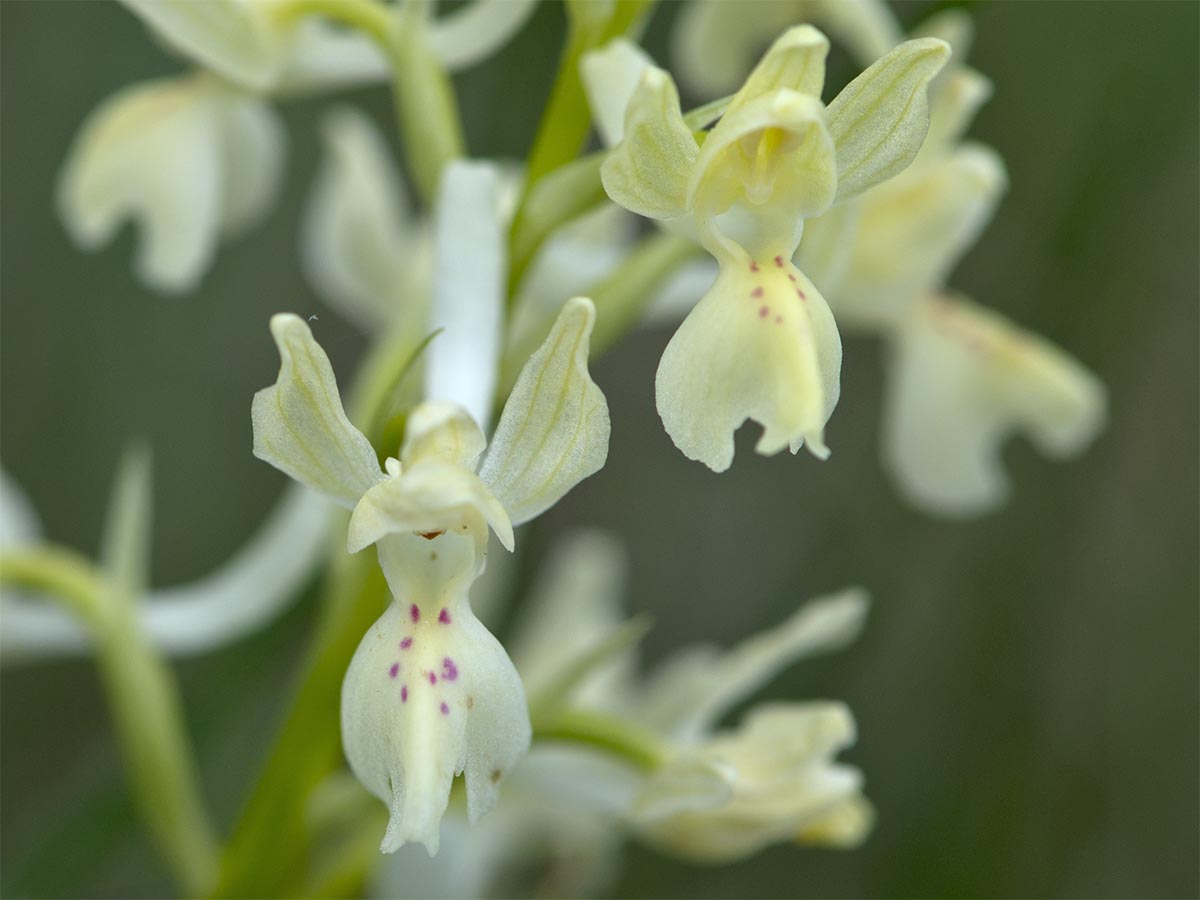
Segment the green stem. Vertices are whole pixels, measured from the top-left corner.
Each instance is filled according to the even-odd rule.
[[[212,888],[217,870],[216,841],[204,810],[190,747],[187,740],[178,689],[169,667],[139,629],[134,605],[106,601],[107,582],[86,559],[67,549],[49,547],[8,553],[0,557],[0,583],[44,593],[80,619],[95,641],[98,668],[104,681],[126,768],[139,809],[165,861],[185,893],[196,896]]]
[[[273,11],[280,21],[292,21],[310,15],[319,15],[364,33],[374,41],[385,54],[392,68],[392,90],[400,138],[415,186],[426,205],[431,205],[436,197],[442,169],[449,162],[466,154],[457,102],[450,79],[426,41],[425,3],[406,2],[398,12],[374,0],[287,0]]]
[[[342,558],[331,574],[323,620],[311,649],[283,726],[225,851],[216,896],[281,896],[284,886],[305,870],[311,836],[306,813],[308,799],[319,783],[342,763],[339,725],[340,685],[359,641],[387,603],[388,593],[380,569],[367,554]]]
[[[535,741],[566,741],[591,746],[620,757],[641,769],[652,770],[664,763],[666,752],[661,741],[653,734],[619,717],[600,712],[577,710],[567,710],[559,713],[550,721],[535,725],[533,737]]]

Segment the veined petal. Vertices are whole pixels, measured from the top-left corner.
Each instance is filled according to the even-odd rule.
[[[211,81],[191,77],[135,84],[110,97],[89,116],[73,144],[60,179],[58,195],[59,212],[75,243],[92,250],[109,241],[126,218],[134,219],[140,225],[140,243],[136,264],[139,276],[158,291],[181,292],[193,287],[213,257],[219,227],[222,184],[221,98],[229,94]]]
[[[333,27],[321,19],[309,18],[296,22],[291,28],[283,67],[274,83],[272,95],[301,95],[385,82],[390,77],[391,67],[376,43],[364,33]]]
[[[911,501],[930,512],[954,516],[980,514],[1003,502],[1009,489],[1000,454],[1002,443],[1014,431],[1023,430],[1048,456],[1065,457],[1081,452],[1094,438],[1106,420],[1106,390],[1093,374],[1053,345],[966,300],[931,297],[920,304],[909,324],[896,335],[884,432],[884,458]]]
[[[120,0],[124,5],[141,19],[171,47],[229,79],[254,90],[262,91],[272,86],[281,67],[287,31],[270,21],[264,4],[242,0]]]
[[[303,320],[292,314],[277,314],[271,318],[271,330],[282,360],[277,383],[256,393],[252,405],[255,455],[299,481],[327,495],[350,509],[370,487],[384,479],[371,443],[346,418],[330,362]]]
[[[340,106],[324,117],[322,127],[326,155],[305,211],[302,256],[306,273],[325,300],[360,326],[374,330],[393,322],[415,334],[424,329],[430,263],[427,237],[410,221],[407,195],[382,138],[366,116],[352,107]]]
[[[684,741],[694,740],[718,722],[727,712],[782,671],[802,658],[838,649],[856,638],[862,627],[869,602],[864,591],[855,587],[808,603],[781,624],[753,636],[724,652],[712,646],[692,646],[677,654],[655,672],[642,697],[638,718]]]
[[[1008,183],[1003,162],[994,151],[980,145],[965,145],[940,160],[906,172],[863,196],[859,203],[858,227],[853,240],[848,242],[849,264],[839,286],[831,295],[836,316],[841,324],[877,331],[898,328],[913,312],[913,307],[922,297],[941,286],[963,253],[970,248],[991,219],[996,206]]]
[[[626,111],[645,73],[654,66],[652,59],[636,44],[623,37],[617,37],[602,48],[585,53],[580,64],[580,74],[595,126],[605,146],[614,148],[624,137]]]
[[[391,853],[408,841],[422,842],[432,856],[438,851],[440,818],[445,811],[454,775],[465,774],[469,815],[473,821],[495,805],[499,783],[529,747],[530,727],[522,685],[501,644],[474,618],[464,592],[458,596],[398,598],[364,636],[347,672],[342,691],[342,732],[344,749],[352,770],[368,790],[389,805],[391,815],[380,849]],[[440,606],[440,614],[424,615],[411,613]]]
[[[429,42],[434,53],[446,68],[453,71],[469,67],[489,57],[505,44],[523,26],[536,7],[533,0],[475,0],[450,13],[434,19],[429,28]]]
[[[825,78],[825,63],[830,43],[824,35],[810,25],[800,25],[789,29],[777,39],[755,67],[726,109],[726,115],[730,115],[758,98],[781,89],[788,89],[820,100]]]
[[[785,88],[758,97],[726,113],[705,140],[688,183],[688,202],[701,218],[723,212],[736,203],[743,203],[757,233],[738,240],[753,255],[792,254],[799,240],[799,223],[805,218],[822,214],[833,201],[837,187],[834,144],[825,123],[825,109],[818,99]],[[720,258],[724,250],[705,241],[708,249]]]
[[[472,535],[479,545],[480,555],[486,544],[486,523],[491,526],[506,549],[513,550],[512,526],[504,508],[484,482],[474,473],[450,462],[423,461],[400,474],[398,465],[390,477],[367,491],[354,509],[349,525],[348,552],[355,553],[390,534],[416,534],[436,536],[444,532]]]
[[[568,300],[544,343],[525,365],[508,399],[479,474],[500,499],[515,526],[530,520],[558,501],[570,489],[602,467],[607,457],[610,426],[607,402],[587,370],[589,342],[596,315],[592,302],[584,297]]]
[[[810,823],[827,823],[829,814],[859,794],[863,778],[857,769],[831,762],[835,754],[855,741],[854,721],[847,707],[837,703],[773,704],[754,709],[737,732],[721,734],[693,750],[681,752],[677,759],[649,777],[641,797],[659,795],[652,815],[643,806],[635,806],[634,821],[640,835],[662,849],[688,859],[711,862],[730,861],[748,856],[773,843],[792,839]],[[706,763],[724,774],[729,790],[724,798],[700,780],[679,779],[675,771],[681,768],[697,770]],[[674,781],[679,794],[675,811],[664,800],[663,781]],[[688,793],[699,786],[699,794]]]
[[[868,68],[841,91],[828,107],[828,126],[837,149],[837,201],[842,202],[902,171],[917,155],[929,129],[929,111],[925,88],[950,58],[950,49],[946,43],[934,38],[921,38],[904,42]]]
[[[646,69],[626,109],[623,140],[612,150],[601,169],[603,185],[610,198],[630,211],[652,218],[669,219],[683,215],[688,209],[688,180],[698,153],[696,141],[683,119],[675,86],[669,75],[661,69],[651,67]]]
[[[783,256],[770,260],[723,261],[716,282],[681,325],[664,352],[656,377],[656,405],[668,434],[683,453],[719,472],[727,470],[734,456],[734,432],[749,418],[761,423],[764,429],[755,450],[767,456],[805,440],[813,454],[824,458],[823,428],[838,400],[841,353],[841,341],[827,305],[812,283]]]
[[[430,330],[443,330],[425,352],[426,395],[429,399],[451,401],[465,408],[483,430],[488,428],[499,367],[501,321],[507,272],[507,229],[501,217],[501,177],[498,168],[491,163],[455,161],[445,166],[437,203],[433,295]]]

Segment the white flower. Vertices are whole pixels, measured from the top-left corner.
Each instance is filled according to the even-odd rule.
[[[283,159],[283,131],[276,115],[267,104],[209,76],[198,74],[131,85],[111,97],[90,115],[72,147],[60,179],[58,197],[60,214],[76,243],[89,250],[109,242],[125,219],[136,221],[141,233],[136,266],[139,277],[159,291],[174,293],[191,289],[211,263],[219,239],[240,233],[260,220],[272,203],[279,184]]]
[[[987,78],[960,63],[970,36],[970,18],[951,10],[925,23],[924,32],[943,36],[955,46],[957,63],[939,75],[930,88],[931,123],[928,138],[911,167],[899,176],[866,192],[841,216],[829,214],[810,222],[797,256],[804,267],[821,271],[818,279],[842,327],[886,337],[889,374],[881,455],[906,497],[925,511],[948,516],[977,515],[999,506],[1008,494],[1001,454],[1003,442],[1015,431],[1026,431],[1042,451],[1057,458],[1078,454],[1094,439],[1106,420],[1106,391],[1098,379],[1063,351],[964,298],[948,295],[943,288],[948,274],[989,223],[1008,182],[1003,163],[993,149],[961,140],[973,116],[992,91]]]
[[[860,75],[827,107],[820,101],[828,40],[811,26],[789,29],[768,52],[731,100],[705,108],[705,120],[684,121],[673,81],[630,46],[617,43],[584,61],[584,76],[602,132],[622,138],[602,167],[607,194],[626,209],[690,229],[719,262],[719,277],[667,346],[656,377],[657,405],[667,432],[685,455],[721,472],[733,462],[733,434],[748,417],[764,425],[756,451],[768,455],[807,444],[814,455],[827,456],[822,432],[838,398],[841,342],[823,297],[791,261],[805,222],[902,170],[916,156],[928,124],[924,87],[945,62],[949,49],[937,38],[906,42]],[[622,127],[612,122],[618,110],[625,110]],[[623,102],[629,83],[637,84],[632,96]]]
[[[382,849],[391,852],[410,839],[423,842],[432,854],[438,847],[438,827],[455,774],[465,773],[469,815],[475,820],[495,803],[497,784],[526,750],[530,731],[521,682],[502,648],[473,615],[466,594],[484,566],[489,528],[511,550],[514,526],[537,516],[604,463],[609,431],[607,405],[585,368],[594,310],[588,299],[568,301],[543,347],[530,360],[509,397],[485,459],[478,465],[486,440],[474,421],[458,407],[444,402],[425,403],[410,413],[399,459],[388,459],[385,475],[369,442],[344,416],[330,364],[301,318],[279,314],[270,323],[282,360],[278,383],[256,394],[253,411],[256,455],[353,510],[347,544],[352,553],[374,543],[395,600],[364,638],[348,670],[343,690],[343,741],[352,769],[367,788],[390,805],[391,816]]]

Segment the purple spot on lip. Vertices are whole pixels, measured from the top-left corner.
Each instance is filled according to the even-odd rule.
[[[416,604],[411,604],[409,612],[410,612],[410,618],[413,623],[419,622],[420,616],[420,610]]]
[[[449,715],[449,708],[447,702],[442,702],[440,705],[440,710],[443,715]]]
[[[445,657],[442,662],[443,672],[443,678],[448,681],[453,681],[457,679],[458,675],[458,671],[457,667],[451,658]]]
[[[429,683],[432,685],[437,683],[437,675],[432,671],[428,673]]]
[[[438,618],[438,622],[442,624],[451,624],[451,619],[447,609],[443,607],[440,611]]]
[[[763,287],[759,286],[755,287],[751,293],[751,297],[756,298],[762,298],[764,291]]]
[[[397,662],[392,664],[389,670],[389,677],[393,678],[397,677],[399,669],[399,663]]]
[[[406,685],[403,685],[401,691],[401,699],[403,703],[406,703],[408,698],[408,690]]]
[[[403,650],[409,649],[412,645],[413,641],[412,637],[405,637],[400,643],[399,647]]]

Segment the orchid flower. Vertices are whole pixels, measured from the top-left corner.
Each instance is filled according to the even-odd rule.
[[[820,283],[842,328],[883,335],[889,342],[889,379],[883,434],[883,458],[906,496],[921,508],[937,514],[959,516],[979,514],[1000,505],[1009,491],[999,450],[1012,431],[1025,430],[1041,450],[1054,458],[1077,455],[1096,437],[1106,418],[1105,388],[1090,371],[1053,345],[966,299],[948,294],[943,287],[951,270],[987,226],[1008,183],[1003,162],[991,148],[961,140],[974,114],[992,91],[987,78],[962,63],[970,36],[970,18],[950,11],[925,24],[925,32],[942,36],[954,45],[956,63],[937,77],[930,88],[930,134],[912,166],[899,176],[864,193],[842,220],[828,215],[814,221],[799,249],[799,263],[821,266]]]
[[[735,431],[749,417],[764,425],[756,450],[766,456],[807,444],[814,456],[828,456],[822,432],[838,398],[841,344],[832,315],[816,287],[791,262],[805,222],[903,170],[917,154],[929,123],[924,89],[949,56],[947,44],[934,38],[906,42],[866,70],[827,107],[820,101],[828,40],[812,26],[799,26],[779,37],[738,93],[714,110],[715,125],[697,135],[683,119],[675,86],[668,73],[640,62],[636,53],[613,48],[615,67],[642,74],[627,105],[619,97],[628,77],[614,79],[615,89],[593,88],[602,110],[624,109],[623,137],[601,169],[605,190],[617,203],[644,216],[694,225],[697,237],[718,262],[718,278],[677,332],[664,353],[656,378],[657,407],[668,434],[685,455],[721,472],[732,464]]]
[[[566,304],[545,344],[529,361],[507,403],[484,461],[485,437],[471,417],[453,403],[430,401],[411,412],[399,458],[389,458],[382,472],[368,439],[351,425],[343,412],[331,366],[303,320],[290,314],[273,317],[271,327],[282,361],[278,382],[256,395],[253,412],[256,455],[352,510],[348,539],[350,553],[375,545],[394,600],[364,638],[350,666],[343,687],[342,737],[350,766],[367,789],[390,805],[391,817],[381,848],[387,853],[414,839],[434,854],[453,776],[465,772],[469,815],[474,821],[495,803],[498,783],[526,750],[530,733],[522,684],[503,649],[472,613],[467,592],[485,565],[489,529],[508,550],[513,548],[513,527],[538,515],[605,462],[609,428],[605,399],[587,374],[587,347],[595,312],[589,300],[578,298]]]

